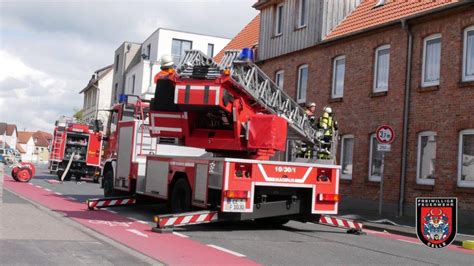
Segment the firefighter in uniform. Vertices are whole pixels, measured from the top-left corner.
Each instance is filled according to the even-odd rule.
[[[311,159],[313,157],[313,153],[314,147],[311,145],[304,143],[299,143],[298,146],[298,157],[303,158]],[[316,109],[316,104],[312,101],[310,104],[306,106],[305,112],[310,122],[313,127],[316,127],[315,113]]]
[[[152,100],[152,110],[163,111],[178,111],[177,107],[174,103],[175,86],[174,81],[169,78],[175,74],[174,63],[172,57],[166,54],[160,58],[160,72],[155,75],[154,80],[156,84],[156,88],[154,96]]]
[[[335,119],[334,114],[331,107],[325,106],[323,115],[319,119],[318,127],[324,130],[323,138],[323,142],[320,149],[318,151],[318,159],[330,159],[331,154],[330,149],[331,151],[332,140],[334,132],[338,130],[338,124]]]

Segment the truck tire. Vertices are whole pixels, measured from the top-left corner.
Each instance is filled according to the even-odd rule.
[[[254,219],[258,226],[273,227],[278,227],[283,225],[289,222],[289,219],[281,217],[270,217],[266,218]]]
[[[171,198],[169,204],[169,208],[172,213],[179,213],[186,212],[191,210],[191,190],[186,179],[184,178],[179,178],[174,184],[172,188],[171,194]]]
[[[72,177],[72,173],[67,173],[65,177],[64,176],[64,181],[70,181]],[[58,180],[61,181],[61,178],[64,172],[62,171],[58,171]]]
[[[113,172],[112,170],[109,170],[104,174],[103,181],[104,197],[110,197],[117,196],[117,193],[114,188],[113,183]]]

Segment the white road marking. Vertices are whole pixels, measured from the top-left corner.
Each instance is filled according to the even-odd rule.
[[[422,245],[422,244],[417,242],[401,239],[397,239],[397,240],[404,242],[410,243],[418,245]]]
[[[148,224],[148,222],[134,218],[135,217],[127,217],[127,218],[142,224]]]
[[[135,229],[126,229],[126,231],[133,233],[139,236],[143,236],[142,237],[148,238],[148,235],[141,232]]]
[[[27,183],[30,185],[35,185],[32,183]]]
[[[39,188],[43,188],[41,186],[37,185],[35,185],[35,187]]]
[[[173,234],[179,236],[183,238],[189,238],[189,236],[176,232],[173,232]]]
[[[117,212],[112,210],[106,210],[111,213],[117,214]]]
[[[67,197],[67,198],[73,200],[77,200],[75,198],[71,197]]]
[[[247,256],[240,253],[229,250],[222,247],[210,244],[207,244],[207,246],[214,248],[227,253],[240,257],[245,257]]]
[[[43,189],[49,192],[53,191],[52,190],[45,188]]]
[[[64,195],[62,193],[56,192],[53,194],[60,195]]]

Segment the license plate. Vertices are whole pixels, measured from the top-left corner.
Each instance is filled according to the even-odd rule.
[[[239,210],[245,210],[246,200],[244,199],[226,199],[226,204],[228,208],[226,209],[238,211]]]

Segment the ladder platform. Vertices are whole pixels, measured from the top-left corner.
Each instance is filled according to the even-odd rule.
[[[132,196],[128,196],[124,197],[112,197],[102,198],[88,199],[86,202],[88,209],[91,210],[110,207],[118,206],[122,206],[133,205],[136,203],[136,198]]]

